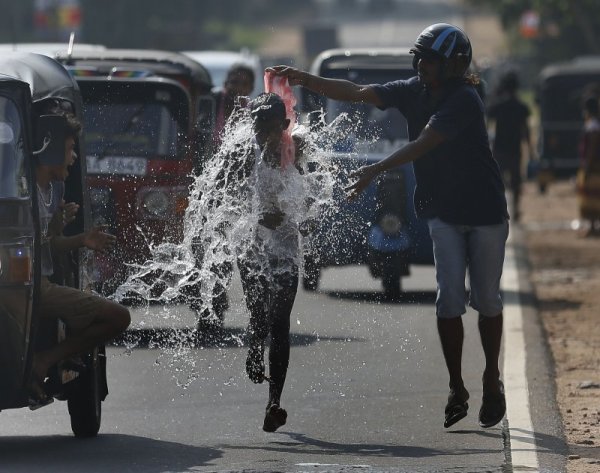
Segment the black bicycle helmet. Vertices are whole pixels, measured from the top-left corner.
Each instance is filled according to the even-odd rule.
[[[444,23],[438,23],[428,27],[419,35],[410,51],[414,55],[413,62],[413,66],[416,71],[419,58],[425,55],[434,55],[443,59],[444,68],[453,62],[460,63],[464,68],[461,73],[464,73],[470,65],[472,57],[472,51],[470,41],[467,35],[459,27]]]

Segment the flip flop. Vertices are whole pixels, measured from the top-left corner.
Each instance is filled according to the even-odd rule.
[[[469,406],[467,402],[469,395],[465,390],[466,398],[459,398],[454,390],[451,390],[449,395],[447,404],[445,408],[445,416],[444,427],[448,428],[467,416]]]
[[[28,387],[28,405],[30,410],[36,410],[49,404],[55,400],[50,396],[48,396],[44,389],[43,385],[36,381],[31,381]]]
[[[506,403],[504,391],[504,387],[502,381],[499,381],[500,392],[491,394],[484,391],[482,399],[482,405],[479,414],[479,425],[483,428],[489,428],[494,426],[502,420],[506,412]]]
[[[448,428],[467,416],[468,408],[468,402],[456,402],[453,404],[448,404],[445,409],[445,416],[444,427]]]

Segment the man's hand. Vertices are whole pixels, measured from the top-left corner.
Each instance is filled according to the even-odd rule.
[[[65,226],[74,220],[78,211],[80,206],[73,202],[66,203],[63,199],[59,208],[55,213],[52,218],[49,224],[49,230],[51,235],[57,236],[61,234]]]
[[[116,242],[116,237],[106,232],[108,225],[93,226],[89,231],[83,234],[83,240],[84,246],[90,249],[103,252],[112,248]]]
[[[258,223],[263,226],[271,230],[273,230],[279,226],[283,221],[285,214],[279,210],[274,211],[270,212],[264,214]]]
[[[360,194],[372,181],[379,173],[379,171],[376,165],[367,165],[369,166],[364,166],[355,171],[350,174],[350,179],[357,179],[354,183],[347,187],[346,190],[348,193],[348,198],[352,200],[356,199]]]
[[[279,76],[283,76],[287,77],[290,86],[295,86],[297,85],[302,86],[306,86],[310,74],[292,67],[284,65],[280,65],[271,67],[265,69],[265,72],[270,72],[275,74]]]

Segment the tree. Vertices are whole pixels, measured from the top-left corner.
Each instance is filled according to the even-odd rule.
[[[514,38],[513,46],[518,49],[523,47],[523,43],[530,42],[535,58],[544,63],[589,54],[600,54],[600,3],[596,0],[466,0],[466,3],[477,6],[484,4],[498,13],[504,27]],[[523,14],[529,11],[535,11],[539,16],[539,34],[534,38],[527,39],[518,37],[518,27]]]

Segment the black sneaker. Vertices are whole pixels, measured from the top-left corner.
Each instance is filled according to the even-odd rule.
[[[264,349],[264,342],[252,342],[250,345],[246,361],[246,371],[250,380],[254,383],[258,384],[262,383],[265,379]]]
[[[285,425],[287,418],[287,412],[277,404],[272,404],[267,408],[263,426],[263,430],[266,432],[274,432],[281,426]]]

